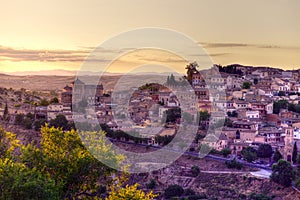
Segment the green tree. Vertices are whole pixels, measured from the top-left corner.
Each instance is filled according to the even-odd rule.
[[[297,161],[297,157],[298,153],[297,146],[296,142],[294,142],[293,152],[292,155],[292,159],[293,163],[296,163]]]
[[[0,195],[0,199],[58,199],[58,186],[57,188],[54,181],[46,175],[41,173],[34,168],[30,168],[22,163],[17,162],[18,158],[14,153],[15,149],[21,146],[16,138],[15,134],[7,132],[0,128],[0,186],[1,190]]]
[[[230,156],[231,152],[231,149],[227,148],[223,148],[225,149],[222,149],[220,153],[224,156],[223,157],[227,158],[229,154]]]
[[[270,177],[272,181],[273,181],[282,185],[286,187],[290,186],[295,176],[295,174],[291,165],[291,163],[284,160],[279,160],[277,163],[272,166],[272,173]]]
[[[288,108],[288,104],[289,104],[287,100],[280,100],[276,102],[274,102],[273,107],[273,113],[275,114],[279,114],[281,108],[282,109],[286,109]]]
[[[150,189],[154,189],[156,186],[157,185],[155,180],[153,179],[152,178],[148,184],[147,183],[147,188]]]
[[[41,173],[34,169],[30,169],[24,165],[20,163],[15,163],[11,160],[7,159],[4,160],[0,159],[0,185],[1,189],[0,198],[3,199],[33,199],[31,200],[48,199],[50,200],[55,199],[59,199],[59,187],[57,187],[54,181],[46,175]]]
[[[194,177],[197,177],[200,173],[200,168],[198,166],[194,165],[193,167],[192,165],[191,172]]]
[[[61,129],[66,130],[68,127],[68,121],[64,115],[60,114],[61,115],[57,115],[55,119],[51,119],[50,122],[50,126],[54,126],[56,128],[63,128]]]
[[[48,106],[49,104],[48,100],[44,98],[40,100],[39,105],[40,106]]]
[[[242,87],[244,89],[250,89],[251,85],[251,82],[243,82]]]
[[[181,109],[179,108],[172,108],[167,110],[166,110],[164,114],[166,117],[166,122],[173,122],[171,123],[177,122],[175,121],[181,117]]]
[[[33,126],[35,131],[39,131],[42,126],[46,126],[45,125],[47,121],[48,120],[42,119],[38,119],[33,122]]]
[[[59,99],[56,97],[52,98],[49,102],[49,104],[52,104],[59,103]]]
[[[112,187],[111,191],[109,195],[106,199],[107,200],[153,200],[153,199],[158,196],[154,194],[150,191],[149,193],[142,192],[144,191],[138,189],[138,184],[131,185],[133,186],[126,185],[124,189],[124,187],[115,187],[117,186]]]
[[[185,69],[187,69],[187,75],[186,79],[191,83],[192,82],[192,78],[193,74],[198,72],[197,70],[198,64],[196,63],[191,63],[187,65]]]
[[[277,150],[274,152],[273,159],[276,163],[277,162],[281,159],[283,158],[283,157],[279,151]]]
[[[16,135],[12,133],[6,131],[0,127],[0,159],[11,158],[12,158],[12,154],[15,148],[20,147],[19,142],[16,138]]]
[[[184,189],[180,186],[175,184],[176,185],[171,185],[166,188],[164,192],[164,195],[166,199],[168,199],[174,197],[179,197],[184,193]]]
[[[8,108],[7,102],[5,105],[4,112],[4,118],[6,118],[9,113]]]
[[[29,118],[25,117],[27,118],[24,118],[23,122],[22,120],[22,126],[26,129],[31,129],[32,128],[33,120]]]
[[[210,117],[210,113],[209,115],[208,111],[200,111],[199,116],[199,118],[200,116],[199,121],[208,121]]]
[[[23,115],[25,114],[17,114],[15,117],[15,123],[14,121],[15,125],[21,125],[23,121],[25,116]]]
[[[106,176],[110,174],[113,170],[102,164],[82,145],[81,140],[77,132],[75,130],[64,132],[60,129],[47,127],[41,127],[42,140],[41,138],[40,148],[30,145],[21,148],[21,152],[22,152],[20,160],[31,169],[34,169],[41,173],[46,175],[55,181],[56,185],[59,189],[59,199],[84,198],[84,199],[101,195],[100,191],[101,187],[98,183],[100,176],[104,181]],[[107,160],[117,164],[121,162],[123,158],[121,155],[115,155],[111,147],[106,145],[104,139],[105,132],[84,132],[85,139],[91,142],[87,147],[93,150],[94,155],[98,155]]]
[[[237,161],[235,160],[237,159],[232,159],[234,160],[226,161],[225,164],[227,167],[228,168],[232,169],[236,169],[241,170],[243,168],[243,164]]]
[[[271,145],[267,144],[261,144],[261,146],[260,144],[257,152],[257,156],[261,158],[271,158],[271,157],[273,153],[273,151]]]
[[[233,127],[233,123],[231,119],[227,118],[225,118],[224,126],[231,127]]]
[[[251,193],[248,198],[250,200],[272,200],[272,198],[265,194],[259,194]]]
[[[233,112],[228,111],[227,113],[228,117],[238,117],[238,113],[235,111],[231,111]]]
[[[241,152],[244,159],[248,162],[252,162],[256,160],[257,159],[257,155],[255,151],[252,147],[247,147],[247,148],[242,150],[242,152]]]

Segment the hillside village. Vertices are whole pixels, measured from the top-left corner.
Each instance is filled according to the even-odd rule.
[[[211,68],[220,71],[217,78],[206,72],[198,71],[196,63],[191,63],[187,68],[187,79],[196,93],[198,105],[191,106],[191,110],[198,110],[201,115],[207,115],[208,117],[200,118],[198,134],[200,138],[204,137],[209,126],[209,117],[215,113],[222,111],[226,113],[220,119],[225,118],[224,128],[218,129],[220,137],[218,141],[204,142],[218,152],[226,148],[230,149],[232,155],[240,157],[242,150],[250,146],[257,149],[260,144],[270,144],[274,152],[278,150],[286,161],[295,162],[292,157],[294,145],[300,146],[300,95],[300,70],[285,71],[280,69],[261,67],[250,67],[238,65],[233,65],[224,67],[215,65]],[[112,113],[112,90],[106,92],[102,84],[95,85],[87,85],[77,78],[73,83],[65,86],[56,101],[50,100],[43,104],[37,102],[45,100],[24,90],[18,91],[1,89],[2,108],[0,110],[0,116],[9,115],[9,123],[14,124],[18,115],[25,116],[29,113],[33,115],[32,126],[27,128],[34,128],[34,121],[40,120],[49,121],[53,120],[59,115],[64,115],[69,122],[88,120],[95,123],[106,124],[113,130],[122,130],[126,132],[133,128],[150,127],[160,122],[167,110],[175,110],[180,107],[180,103],[175,94],[167,85],[178,83],[173,76],[167,78],[165,86],[154,84],[137,88],[131,98],[128,108],[130,115],[126,116],[126,112]],[[73,95],[77,95],[81,102],[77,101],[85,108],[91,106],[95,107],[96,116],[91,115],[88,108],[83,112],[72,112],[72,101]],[[163,136],[176,134],[180,120],[171,120],[159,134]],[[218,91],[225,91],[227,99],[213,99],[210,94],[211,85]],[[159,145],[155,140],[156,134],[148,138],[148,145]],[[193,147],[197,148],[201,146],[202,140],[195,140]],[[83,89],[78,92],[73,93],[74,85]],[[8,108],[5,114],[5,101]],[[133,120],[134,124],[130,124],[128,120]],[[206,84],[209,78],[210,86]],[[116,121],[114,115],[118,116]],[[180,118],[180,114],[175,117]]]
[[[74,128],[82,128],[75,125],[79,124],[89,129],[97,124],[101,124],[101,128],[107,132],[107,136],[118,140],[113,140],[117,145],[135,152],[144,152],[146,147],[146,151],[151,151],[151,147],[159,148],[169,143],[175,136],[184,120],[198,128],[194,140],[187,150],[187,154],[171,166],[149,174],[141,180],[130,177],[147,189],[147,181],[155,180],[161,185],[155,191],[161,194],[169,183],[165,177],[180,173],[176,183],[186,188],[192,188],[200,193],[205,188],[199,189],[193,182],[197,179],[190,175],[192,168],[199,165],[201,170],[236,170],[242,168],[238,163],[242,164],[247,173],[253,169],[265,169],[270,171],[272,164],[277,162],[281,158],[293,164],[294,167],[299,165],[300,159],[298,151],[300,143],[300,70],[292,70],[286,71],[279,69],[264,67],[250,67],[238,65],[223,66],[215,65],[207,70],[198,70],[197,63],[192,63],[186,66],[187,73],[185,77],[165,76],[165,84],[150,83],[117,93],[117,98],[125,99],[127,93],[133,91],[129,99],[128,106],[125,101],[123,109],[115,109],[114,99],[116,95],[113,90],[105,90],[102,83],[95,85],[85,83],[79,78],[68,84],[58,93],[45,93],[23,89],[19,90],[1,88],[0,92],[1,106],[0,112],[1,124],[7,127],[21,127],[12,131],[18,133],[21,129],[24,136],[26,131],[38,137],[40,127],[46,123],[67,130]],[[199,149],[209,147],[210,151],[205,165],[197,159]],[[186,86],[185,79],[192,89],[193,95],[187,93],[183,98],[178,96],[178,90]],[[181,114],[181,102],[184,98],[192,100],[186,109]],[[135,138],[127,133],[138,132],[139,138]],[[167,173],[158,178],[156,173]],[[212,138],[208,133],[212,130],[214,134]],[[224,160],[228,169],[223,169]],[[181,184],[181,179],[186,179],[185,184]],[[27,141],[22,143],[30,143],[31,137]],[[210,162],[215,164],[206,166]],[[234,191],[231,195],[238,195]]]

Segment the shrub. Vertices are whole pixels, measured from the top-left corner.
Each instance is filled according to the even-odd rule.
[[[165,190],[164,195],[166,199],[168,199],[174,197],[179,197],[184,193],[184,189],[181,186],[177,185],[171,185]]]
[[[226,161],[225,163],[228,168],[234,169],[238,169],[238,170],[242,169],[243,166],[242,163],[239,162],[234,159],[235,160]]]
[[[194,165],[191,169],[191,172],[194,177],[197,177],[198,176],[200,172],[200,168],[199,167]]]
[[[147,188],[150,189],[154,189],[156,187],[156,183],[154,179],[151,179],[149,183],[147,184]]]

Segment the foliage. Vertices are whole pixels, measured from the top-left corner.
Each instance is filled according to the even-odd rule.
[[[33,169],[27,168],[24,164],[16,163],[9,159],[0,159],[0,181],[1,193],[0,195],[1,199],[47,199],[51,200],[54,199],[58,199],[59,193],[59,187],[56,186],[54,181],[46,175],[41,173],[33,168]]]
[[[198,166],[194,165],[193,167],[192,165],[191,172],[194,177],[197,177],[200,173],[200,168]]]
[[[36,120],[35,120],[33,124],[35,131],[39,131],[42,126],[44,126],[47,121],[44,119],[38,119]]]
[[[224,156],[222,157],[226,157],[225,158],[229,155],[231,154],[231,149],[227,148],[223,148],[225,149],[222,149],[220,153]]]
[[[208,111],[200,111],[199,116],[199,121],[208,121],[210,117],[210,113],[209,115]]]
[[[155,180],[153,179],[152,178],[148,184],[147,183],[147,188],[150,189],[154,189],[156,186],[157,185]]]
[[[288,107],[288,103],[289,105],[288,101],[284,100],[280,100],[276,102],[274,102],[273,107],[273,113],[275,114],[279,114],[281,108],[282,109],[287,109]]]
[[[91,155],[82,144],[77,132],[73,130],[64,133],[61,129],[46,126],[41,129],[42,138],[39,147],[34,146],[30,144],[26,146],[21,146],[15,135],[0,129],[0,186],[1,190],[0,199],[98,199],[107,189],[98,183],[101,177],[101,182],[110,186],[111,191],[107,199],[135,199],[139,200],[156,198],[151,192],[146,194],[142,191],[137,189],[137,185],[123,187],[107,179],[110,175],[114,171],[101,163]],[[116,155],[110,146],[105,144],[105,133],[101,131],[99,132],[83,132],[85,139],[92,141],[88,147],[92,148],[95,154],[93,155],[100,155],[102,159],[119,165],[125,158],[121,155]],[[12,154],[17,147],[20,147],[20,153],[17,155]],[[125,182],[118,181],[120,184]]]
[[[297,161],[297,157],[298,153],[297,146],[296,142],[294,142],[293,152],[292,155],[292,159],[293,163],[296,163]]]
[[[186,67],[185,69],[187,69],[187,75],[186,79],[191,83],[192,82],[192,78],[193,74],[199,72],[197,71],[198,65],[195,61],[194,63],[189,63]]]
[[[177,119],[179,119],[181,116],[181,109],[179,108],[173,108],[166,110],[164,113],[164,115],[166,116],[166,120],[167,124],[169,122],[175,123]]]
[[[283,157],[279,151],[277,150],[274,152],[273,159],[276,163],[277,162],[281,159],[283,158]]]
[[[265,194],[259,194],[251,193],[248,198],[250,200],[272,200],[272,198]]]
[[[5,117],[9,114],[8,107],[7,103],[5,104],[4,113],[4,117]]]
[[[279,160],[277,163],[272,166],[272,173],[270,177],[272,181],[273,181],[282,185],[286,187],[290,186],[295,175],[292,167],[290,162],[288,162],[284,160]]]
[[[82,144],[78,134],[75,130],[64,132],[60,129],[54,128],[55,127],[50,128],[46,126],[41,129],[42,137],[40,148],[29,145],[21,149],[22,153],[21,158],[22,162],[32,169],[35,169],[44,174],[46,174],[55,181],[56,185],[60,188],[59,192],[60,198],[68,198],[82,196],[87,196],[86,197],[100,195],[99,190],[100,186],[98,182],[100,176],[107,176],[111,169],[109,169],[93,157],[85,148]],[[98,153],[102,152],[102,155],[112,156],[110,159],[119,159],[121,158],[115,155],[109,146],[102,147],[104,146],[99,145]],[[87,132],[83,135],[87,138],[93,139],[93,133]],[[97,143],[102,142],[97,139]],[[104,135],[104,132],[98,133]]]
[[[246,149],[243,149],[241,153],[244,159],[248,162],[252,162],[256,160],[257,159],[257,155],[255,150],[251,147],[247,147]]]
[[[24,114],[17,114],[15,117],[15,124],[17,125],[21,125],[22,122],[24,118]]]
[[[225,163],[228,168],[233,169],[238,169],[238,170],[242,169],[243,166],[242,163],[241,163],[237,161],[235,160],[237,159],[232,159],[234,160],[226,161]]]
[[[49,102],[49,104],[52,104],[59,103],[59,101],[57,97],[52,98]]]
[[[184,193],[184,189],[181,186],[177,185],[169,185],[171,186],[167,186],[169,187],[165,189],[164,194],[165,198],[168,199],[174,197],[179,197]]]
[[[152,192],[146,193],[141,190],[138,189],[138,184],[133,184],[135,185],[129,186],[127,184],[125,188],[118,186],[113,186],[109,195],[106,199],[107,200],[150,200],[154,199],[157,195],[153,194]]]
[[[223,122],[224,126],[230,127],[233,127],[233,123],[231,119],[227,118],[225,118],[225,122],[224,123]]]
[[[227,113],[228,117],[238,117],[238,113],[235,111],[231,111],[233,112],[228,111]]]
[[[300,104],[295,104],[289,103],[288,106],[288,110],[293,112],[300,113]]]
[[[155,140],[158,144],[162,145],[166,145],[168,144],[173,140],[174,136],[169,135],[165,135],[163,136],[157,135],[155,138]]]
[[[49,104],[48,100],[44,98],[40,100],[39,105],[40,106],[48,106]]]
[[[244,89],[250,89],[251,85],[251,82],[243,82],[242,87]]]
[[[26,129],[31,129],[32,127],[34,116],[33,114],[29,113],[25,116],[24,114],[17,114],[15,118],[15,123],[16,125],[20,125],[24,127]]]
[[[16,135],[12,133],[8,132],[7,133],[4,129],[0,128],[0,158],[2,159],[7,158],[11,158],[12,156],[12,154],[15,149],[16,148],[20,146],[19,144],[19,140],[16,139]]]
[[[60,114],[61,115],[57,115],[55,119],[51,119],[50,122],[50,126],[54,126],[56,128],[62,128],[63,130],[67,130],[68,126],[68,121],[64,115]]]
[[[267,144],[261,144],[261,146],[260,144],[257,152],[257,156],[261,158],[270,158],[272,156],[273,152],[271,145]]]
[[[230,73],[231,74],[236,74],[241,75],[244,73],[239,69],[237,69],[238,65],[233,65],[223,66],[219,65],[218,67],[220,72]]]

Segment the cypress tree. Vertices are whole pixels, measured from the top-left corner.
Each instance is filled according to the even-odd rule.
[[[293,163],[296,163],[297,159],[297,154],[298,154],[297,150],[297,146],[296,142],[294,142],[294,146],[293,150],[292,159]]]

